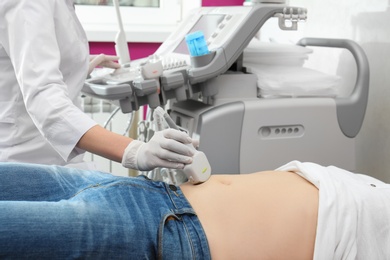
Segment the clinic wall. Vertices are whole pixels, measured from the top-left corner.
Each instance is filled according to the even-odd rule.
[[[132,58],[133,59],[137,59],[146,57],[152,54],[157,50],[161,43],[129,43],[129,48]],[[89,45],[91,54],[98,54],[103,53],[113,55],[115,55],[115,48],[113,42],[90,42]],[[243,0],[202,0],[202,6],[219,6],[242,5]]]
[[[303,30],[302,36],[352,39],[361,45],[368,57],[370,68],[370,80],[369,99],[366,113],[362,128],[356,139],[356,151],[357,167],[356,171],[368,174],[390,183],[390,0],[345,0],[341,1],[337,0],[320,1],[306,0],[290,0],[291,5],[307,7],[308,11],[308,18]],[[346,94],[353,85],[356,73],[356,67],[349,52],[335,52],[331,54],[320,54],[317,61],[311,62],[311,65],[326,72],[338,74],[347,79],[344,85]]]

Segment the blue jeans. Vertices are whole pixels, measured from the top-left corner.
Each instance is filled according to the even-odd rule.
[[[127,259],[210,259],[209,248],[205,234],[194,211],[178,187],[161,182],[151,181],[144,177],[118,177],[105,173],[52,166],[12,163],[0,163],[0,259],[8,259]]]

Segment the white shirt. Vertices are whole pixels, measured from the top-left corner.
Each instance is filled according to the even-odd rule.
[[[312,163],[304,163],[293,161],[284,166],[278,168],[278,170],[295,172],[315,185],[319,190],[319,204],[318,219],[314,255],[314,259],[327,260],[335,259],[339,260],[344,259],[348,260],[363,259],[378,260],[389,259],[390,255],[390,185],[369,176],[349,172],[333,166],[325,167]]]
[[[87,76],[89,54],[88,43],[84,32],[75,14],[72,0],[0,0],[0,134],[0,161],[14,161],[63,165],[81,161],[80,155],[84,152],[75,147],[82,135],[96,123],[80,110],[80,91]]]

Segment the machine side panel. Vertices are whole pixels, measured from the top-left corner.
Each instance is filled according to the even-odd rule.
[[[338,122],[335,100],[331,98],[302,98],[296,99],[293,98],[289,99],[265,99],[255,102],[249,101],[245,103],[245,114],[244,118],[241,144],[240,173],[249,173],[261,170],[272,170],[292,160],[307,161],[318,163],[324,165],[333,165],[350,170],[355,170],[355,139],[345,136],[340,129]]]

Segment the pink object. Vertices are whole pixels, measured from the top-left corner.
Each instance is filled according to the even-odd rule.
[[[128,43],[129,49],[131,54],[131,58],[132,60],[146,57],[154,53],[158,48],[161,44],[162,43]],[[89,43],[90,49],[90,53],[93,54],[100,54],[102,53],[110,55],[115,55],[115,49],[114,42],[91,42]]]
[[[243,5],[244,0],[202,0],[202,6],[232,6]]]

